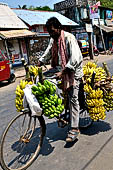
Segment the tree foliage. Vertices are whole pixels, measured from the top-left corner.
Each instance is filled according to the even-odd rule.
[[[23,5],[23,6],[18,5],[19,9],[27,9],[27,5]]]
[[[47,11],[54,11],[47,6],[41,7],[42,6],[38,7],[35,7],[34,10],[38,10]]]
[[[53,11],[49,6],[45,6],[41,7],[42,6],[38,7],[31,6],[27,9],[34,10],[47,11]]]
[[[111,8],[113,9],[113,0],[100,0],[101,4],[101,6]]]
[[[34,7],[34,6],[27,7],[27,5],[23,5],[23,6],[18,5],[19,9],[27,9],[34,10],[47,11],[52,11],[54,10],[49,7],[50,6],[46,6],[40,7],[42,6],[38,7]]]

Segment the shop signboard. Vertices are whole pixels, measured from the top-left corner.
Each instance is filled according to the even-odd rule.
[[[86,6],[88,3],[89,7],[90,5],[94,5],[96,2],[96,0],[64,0],[66,1],[62,1],[58,3],[54,4],[54,9],[55,11],[59,11],[73,7],[80,6]]]
[[[90,24],[86,24],[86,31],[89,32],[93,32],[92,25]]]
[[[76,39],[79,40],[86,40],[87,42],[88,38],[88,34],[85,32],[81,33],[77,33],[76,35]]]
[[[91,6],[95,4],[97,2],[94,0],[87,0],[88,5]]]
[[[99,18],[101,18],[99,16],[98,5],[94,5],[89,7],[90,9],[90,19]]]
[[[75,6],[76,3],[75,0],[66,0],[55,4],[54,6],[54,10],[57,11],[63,10],[71,7]]]
[[[112,11],[108,10],[106,10],[106,19],[112,19]]]

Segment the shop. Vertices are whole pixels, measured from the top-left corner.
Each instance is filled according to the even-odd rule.
[[[104,43],[105,45],[106,50],[110,50],[108,49],[112,48],[113,50],[113,27],[109,27],[104,25],[100,25],[99,27],[99,25],[95,25],[94,28],[94,32],[96,40],[97,48],[98,48],[100,52],[101,51],[105,50],[104,48]],[[103,42],[102,39],[102,35],[103,37]]]
[[[14,66],[22,64],[21,63],[21,59],[23,56],[28,63],[29,61],[30,50],[29,45],[30,39],[32,39],[35,35],[35,33],[30,32],[32,31],[24,30],[13,30],[9,31],[0,31],[0,35],[1,39],[0,42],[0,46],[2,51],[10,60],[10,62],[12,62]]]

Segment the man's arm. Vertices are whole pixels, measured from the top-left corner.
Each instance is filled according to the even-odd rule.
[[[47,60],[50,60],[51,56],[47,54],[49,53],[51,48],[52,48],[53,40],[52,38],[51,38],[48,46],[44,53],[39,60],[40,63],[43,64],[41,63],[46,63]]]
[[[77,65],[78,65],[82,62],[83,58],[81,52],[77,41],[73,35],[70,37],[69,36],[68,43],[68,47],[69,55],[69,59],[65,67],[65,70],[67,68],[73,71],[75,71]]]

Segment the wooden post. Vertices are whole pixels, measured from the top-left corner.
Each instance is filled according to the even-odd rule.
[[[107,65],[104,61],[104,63],[102,63],[105,71],[107,75],[107,77],[111,77],[111,73],[110,73]]]
[[[8,48],[7,44],[7,40],[6,39],[4,40],[6,52],[9,59],[10,59]]]
[[[105,55],[106,53],[106,49],[104,40],[103,35],[102,28],[101,30],[100,23],[100,19],[98,17],[98,21],[100,30],[102,41],[103,47],[105,51]]]
[[[90,32],[88,33],[89,43],[89,53],[90,59],[94,59],[93,46],[92,33]]]
[[[30,63],[30,40],[27,36],[25,39],[25,42],[27,51],[28,61],[28,66]]]
[[[88,32],[89,46],[89,53],[90,59],[94,59],[93,47],[93,43],[92,32]],[[90,24],[92,25],[92,23],[90,19],[90,12],[88,4],[87,7],[87,12],[89,23]]]
[[[18,39],[19,48],[20,52],[21,58],[23,58],[22,47],[21,46],[21,42],[20,41],[22,40]]]

